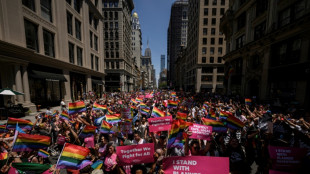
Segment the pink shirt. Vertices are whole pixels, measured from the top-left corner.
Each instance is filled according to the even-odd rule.
[[[116,153],[111,154],[107,155],[104,162],[105,170],[106,171],[111,171],[113,166],[113,165],[117,164],[116,160],[117,156]]]

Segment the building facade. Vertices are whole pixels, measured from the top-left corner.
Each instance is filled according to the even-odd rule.
[[[160,58],[161,62],[160,67],[160,72],[162,72],[165,68],[165,55],[161,55],[161,60]]]
[[[109,91],[132,91],[134,86],[134,70],[132,58],[131,39],[132,28],[131,23],[131,15],[134,5],[132,0],[103,0],[102,3],[103,26],[105,50],[105,54],[106,90]]]
[[[224,37],[219,30],[221,16],[223,15],[228,6],[228,0],[189,0],[189,5],[188,34],[187,45],[185,56],[186,66],[185,70],[186,76],[185,82],[187,90],[193,90],[196,92],[206,91],[204,92],[223,92],[224,70],[224,62],[222,58],[226,51]]]
[[[136,72],[133,74],[135,75],[134,82],[134,90],[140,89],[142,84],[141,83],[141,79],[142,81],[140,74],[141,68],[141,64],[142,46],[142,36],[139,19],[137,11],[132,14],[132,36],[132,57],[133,63],[136,68]]]
[[[171,12],[167,37],[168,35],[167,42],[167,59],[168,81],[168,85],[172,86],[176,84],[175,75],[175,64],[178,54],[182,47],[186,47],[187,43],[188,13],[188,0],[178,0],[173,3],[173,4],[171,8]]]
[[[298,103],[306,107],[309,107],[310,94],[309,90],[310,84],[310,60],[309,45],[310,33],[309,24],[310,2],[305,0],[285,0],[281,1],[273,0],[266,0],[256,1],[253,0],[249,1],[234,1],[229,5],[230,7],[222,19],[221,28],[225,35],[227,42],[227,53],[224,57],[227,71],[227,79],[226,86],[228,94],[238,94],[245,97],[255,97],[262,101],[280,101],[281,104],[293,102]]]
[[[147,41],[147,48],[145,50],[144,56],[141,56],[141,72],[143,80],[142,89],[152,89],[154,86],[153,78],[152,74],[153,70],[151,51],[151,49],[149,47],[149,41]]]
[[[102,25],[102,16],[100,12],[101,4],[93,0],[55,1],[47,0],[43,1],[35,0],[12,0],[8,1],[1,1],[0,6],[0,70],[1,74],[0,79],[0,88],[11,88],[25,94],[13,98],[18,103],[23,104],[24,107],[29,107],[31,111],[35,111],[35,105],[48,106],[59,106],[61,99],[70,102],[82,98],[88,91],[95,91],[100,95],[104,90],[104,76],[105,78],[104,63]],[[0,105],[3,106],[11,97],[0,95]]]

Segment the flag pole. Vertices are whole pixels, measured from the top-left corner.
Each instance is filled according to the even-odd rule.
[[[60,158],[61,157],[66,144],[66,141],[65,143],[59,157],[58,158],[55,168],[55,171],[52,173],[56,172],[57,168]]]

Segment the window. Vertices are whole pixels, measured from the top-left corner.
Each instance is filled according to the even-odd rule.
[[[114,69],[114,62],[111,62],[111,69]]]
[[[38,34],[38,26],[27,20],[24,20],[25,29],[26,43],[27,48],[29,48],[35,50],[37,52],[39,52],[38,37],[37,32]]]
[[[210,57],[210,63],[214,63],[214,57]]]
[[[216,31],[216,28],[211,28],[211,35],[215,35]]]
[[[93,33],[94,32],[90,31],[90,47],[93,48]]]
[[[216,25],[216,18],[212,18],[212,25]]]
[[[212,0],[212,5],[217,5],[217,0]]]
[[[110,44],[110,48],[113,49],[114,49],[114,43],[112,41]]]
[[[220,15],[224,15],[225,11],[224,7],[223,9],[222,7],[220,10]]]
[[[35,8],[35,0],[22,0],[22,4],[28,8],[35,12],[36,11]]]
[[[203,45],[206,45],[207,43],[207,38],[203,38]]]
[[[109,69],[109,62],[106,62],[106,69]]]
[[[71,4],[71,0],[66,0],[66,1],[70,6]]]
[[[106,58],[109,58],[109,53],[110,52],[106,51]]]
[[[113,22],[110,22],[110,29],[113,29],[114,25],[113,27]]]
[[[97,52],[98,50],[98,38],[95,34],[94,36],[94,48]]]
[[[117,50],[115,58],[119,58],[119,52]]]
[[[94,69],[94,56],[95,55],[91,54],[91,69]]]
[[[243,47],[243,46],[245,42],[245,35],[243,35],[239,37],[236,39],[236,49],[238,49],[242,47]]]
[[[218,43],[220,45],[224,44],[223,43],[223,38],[219,38]]]
[[[258,0],[260,1],[256,1],[256,16],[258,16],[265,12],[267,10],[268,4],[268,0]]]
[[[216,48],[212,47],[210,49],[210,54],[213,55],[214,55],[214,49]]]
[[[50,22],[52,22],[52,13],[51,0],[43,0],[39,1],[41,2],[41,16],[46,20]]]
[[[117,42],[115,42],[116,49],[119,49],[119,43]]]
[[[79,20],[75,19],[75,33],[76,31],[75,35],[76,33],[76,38],[79,40],[81,40],[81,22]]]
[[[118,22],[115,22],[115,29],[118,29]]]
[[[105,48],[108,49],[109,47],[109,43],[107,42],[105,42]]]
[[[118,12],[114,12],[114,16],[117,21],[118,18]]]
[[[204,0],[204,5],[206,5],[204,6],[209,5],[209,0]]]
[[[104,24],[104,28],[107,29],[108,29],[108,23],[106,21]]]
[[[217,76],[217,82],[223,82],[224,80],[224,76]]]
[[[244,27],[245,27],[246,21],[246,13],[245,12],[241,14],[237,19],[237,28],[238,30]]]
[[[213,67],[202,67],[202,73],[213,73]]]
[[[216,13],[217,9],[216,8],[212,8],[212,16],[216,16]]]
[[[105,10],[104,14],[104,18],[107,19],[108,18],[107,13]]]
[[[217,69],[217,73],[224,73],[224,67],[218,67]]]
[[[294,12],[294,19],[297,19],[301,17],[305,14],[305,9],[306,5],[305,3],[306,1],[304,0],[300,0],[302,1],[298,1],[295,5],[294,3],[294,10],[293,8]]]
[[[211,45],[214,45],[215,43],[215,38],[211,38]]]
[[[225,5],[225,0],[221,0],[221,5]]]
[[[206,63],[206,57],[202,57],[202,63]]]
[[[204,15],[207,16],[208,14],[208,8],[204,8]]]
[[[290,10],[289,8],[285,10],[281,12],[280,11],[279,18],[279,27],[281,27],[290,23],[291,13],[290,15]]]
[[[117,60],[116,65],[116,69],[119,69],[119,62]]]
[[[97,31],[99,20],[100,19],[95,18],[94,21],[94,27]]]
[[[79,13],[80,13],[81,5],[81,0],[74,0],[74,9]]]
[[[182,17],[183,19],[187,19],[187,12],[185,11],[182,12]]]
[[[45,55],[52,57],[55,57],[54,46],[54,34],[44,29],[43,28],[43,33],[44,47],[44,51]]]
[[[262,38],[264,36],[266,28],[266,21],[263,22],[255,27],[254,32],[254,40],[256,40]]]
[[[73,35],[72,22],[72,14],[68,12],[67,13],[67,30],[68,34],[69,34]]]
[[[119,36],[117,30],[115,33],[115,39],[118,40]]]
[[[208,18],[204,18],[203,21],[203,25],[208,25]]]
[[[75,60],[74,62],[74,44],[73,44],[69,42],[68,46],[69,48],[69,62],[74,64]]]
[[[111,51],[111,58],[114,58],[114,51]]]
[[[113,39],[113,35],[114,35],[112,31],[110,33],[110,39]]]
[[[114,3],[114,7],[118,7],[118,1],[117,1],[115,2]]]
[[[207,28],[203,28],[203,35],[207,35],[208,29]]]
[[[201,76],[201,81],[206,82],[212,82],[213,80],[213,76],[209,75],[205,75]]]
[[[83,66],[82,50],[83,49],[79,47],[75,47],[77,48],[77,65],[82,66]]]
[[[202,50],[202,54],[206,54],[206,47],[203,47]]]
[[[108,39],[108,32],[105,32],[105,39]]]
[[[218,50],[218,54],[221,55],[222,53],[222,47],[219,47]]]
[[[218,57],[218,61],[216,62],[221,63],[222,63],[222,57]]]
[[[96,55],[95,57],[95,70],[98,71],[99,69],[99,59]]]

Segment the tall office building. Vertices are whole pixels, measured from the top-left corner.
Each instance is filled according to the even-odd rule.
[[[134,5],[132,0],[102,0],[102,11],[104,23],[103,29],[104,33],[105,51],[105,58],[106,84],[106,91],[129,91],[133,90],[133,63],[132,59],[131,38],[132,29],[131,22],[131,15]]]
[[[161,55],[161,63],[160,72],[162,72],[165,68],[165,55]]]
[[[201,91],[220,92],[223,90],[224,73],[224,62],[222,58],[225,53],[226,48],[225,45],[224,37],[219,30],[220,18],[228,7],[228,0],[189,0],[188,38],[186,53],[186,74],[187,89],[194,89],[196,93]]]
[[[132,14],[132,34],[131,32],[132,40],[132,56],[134,71],[134,90],[136,90],[140,89],[142,84],[141,73],[141,65],[142,47],[142,36],[139,19],[137,11]]]
[[[167,44],[167,59],[168,81],[168,85],[172,85],[175,84],[175,62],[180,51],[182,47],[186,47],[187,43],[187,37],[188,15],[188,1],[186,0],[176,0],[178,1],[174,2],[171,8],[170,23],[169,21]]]
[[[101,4],[96,1],[69,0],[65,1],[13,0],[1,1],[0,8],[0,88],[8,87],[25,94],[14,97],[17,101],[25,107],[29,107],[31,111],[35,111],[35,105],[41,105],[41,107],[52,106],[58,106],[62,98],[69,102],[80,99],[83,95],[89,91],[95,91],[100,94],[104,89],[104,61],[102,31],[102,25]],[[0,95],[0,107],[4,105],[12,97]]]

